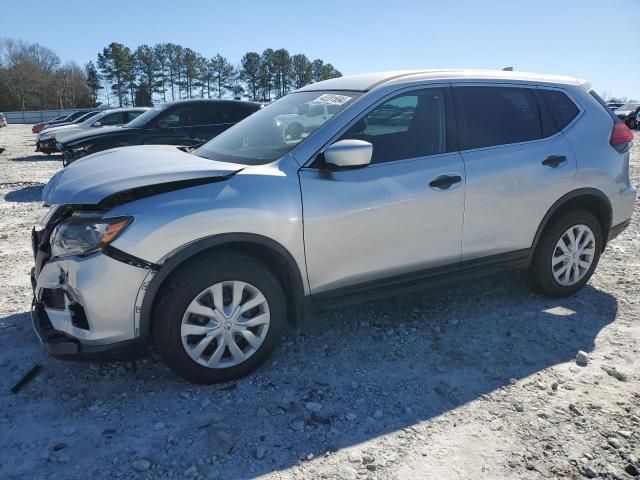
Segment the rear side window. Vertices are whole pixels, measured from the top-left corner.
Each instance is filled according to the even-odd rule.
[[[496,87],[458,87],[454,88],[464,134],[462,140],[462,149],[470,149],[503,145],[539,139],[543,137],[542,124],[537,102],[531,90],[526,88]]]
[[[558,130],[564,129],[578,114],[579,110],[574,103],[565,93],[555,90],[540,89],[539,91],[546,106],[550,112],[556,123]]]
[[[109,115],[104,116],[102,119],[98,120],[103,126],[121,125],[122,124],[127,123],[125,119],[126,112],[116,112]]]

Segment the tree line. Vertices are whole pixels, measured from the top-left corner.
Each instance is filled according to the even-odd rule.
[[[63,63],[52,50],[36,43],[6,39],[0,41],[0,111],[78,108],[98,106],[145,106],[188,98],[217,98],[240,97],[256,101],[271,101],[310,83],[341,76],[340,72],[332,65],[320,59],[311,60],[304,54],[291,54],[285,49],[267,49],[262,52],[246,52],[237,64],[219,54],[209,58],[189,48],[173,43],[162,43],[151,46],[145,44],[133,49],[115,41],[98,53],[96,61],[91,61],[82,67],[73,62]]]
[[[312,82],[341,76],[340,72],[332,65],[320,59],[311,60],[304,54],[291,54],[285,49],[274,50],[269,48],[261,52],[247,52],[236,65],[220,54],[208,58],[189,48],[173,43],[161,43],[153,46],[142,45],[133,50],[122,44],[113,42],[99,53],[96,64],[90,61],[86,68],[88,83],[95,98],[102,89],[107,103],[120,106],[135,105],[151,105],[154,98],[163,102],[189,98],[245,97],[255,101],[271,101]]]
[[[63,64],[58,56],[50,49],[36,43],[30,43],[8,39],[0,39],[0,111],[77,108],[94,106],[96,100],[92,95],[88,84],[85,70],[73,62]]]

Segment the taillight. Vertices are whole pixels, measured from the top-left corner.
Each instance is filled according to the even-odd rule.
[[[614,124],[611,135],[610,140],[610,144],[617,149],[624,148],[627,144],[633,140],[634,136],[632,132],[624,122],[619,122]]]

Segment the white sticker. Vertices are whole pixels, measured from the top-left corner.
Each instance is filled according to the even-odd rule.
[[[333,94],[323,94],[312,101],[311,103],[316,104],[330,104],[339,106],[344,104],[348,102],[353,97],[343,95]]]

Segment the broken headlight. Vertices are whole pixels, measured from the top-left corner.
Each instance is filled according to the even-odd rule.
[[[82,255],[94,252],[109,244],[117,238],[120,233],[134,220],[130,217],[105,218],[89,215],[76,215],[54,227],[50,242],[52,256],[57,257],[75,255]]]

